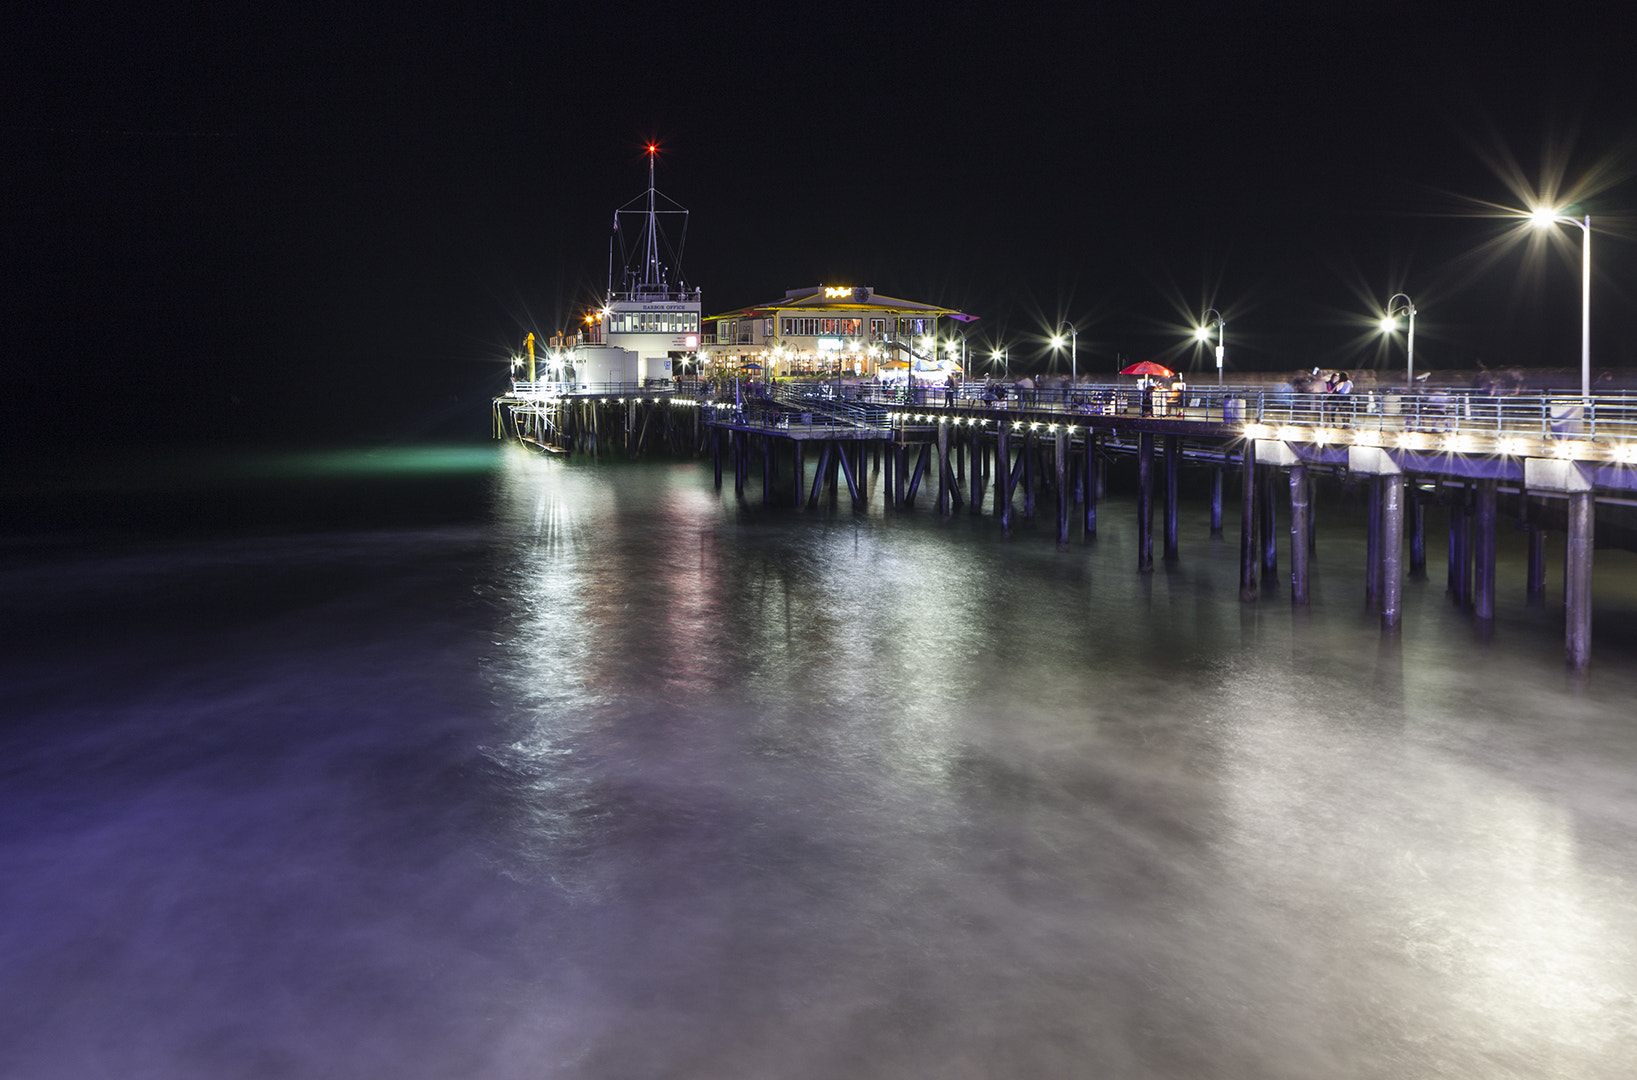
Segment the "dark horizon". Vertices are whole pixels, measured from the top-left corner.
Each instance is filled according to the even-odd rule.
[[[1479,216],[1485,204],[1518,206],[1520,185],[1582,189],[1594,223],[1593,369],[1637,370],[1632,102],[1637,84],[1610,13],[1577,10],[1568,31],[1396,4],[1318,16],[1292,5],[1177,5],[1138,13],[1021,16],[997,26],[860,13],[875,49],[853,45],[854,17],[750,28],[727,12],[645,13],[650,63],[624,35],[640,16],[607,10],[454,20],[329,15],[326,23],[11,15],[5,230],[12,261],[0,324],[8,439],[290,437],[464,431],[500,384],[525,333],[560,329],[605,288],[612,210],[645,189],[644,142],[662,145],[656,186],[692,212],[681,276],[704,290],[706,312],[726,311],[816,283],[861,285],[978,314],[964,329],[980,347],[1009,344],[1016,371],[1050,367],[1043,339],[1064,318],[1078,326],[1081,372],[1112,371],[1116,358],[1169,357],[1186,369],[1211,370],[1186,342],[1185,325],[1213,306],[1229,321],[1229,373],[1317,366],[1388,369],[1402,363],[1402,343],[1384,351],[1365,319],[1397,290],[1418,304],[1417,370],[1579,366],[1579,230],[1561,226],[1552,245],[1497,245],[1510,222]]]

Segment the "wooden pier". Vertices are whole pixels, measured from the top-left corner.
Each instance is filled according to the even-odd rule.
[[[1138,572],[1154,569],[1154,502],[1159,496],[1162,558],[1178,559],[1179,482],[1184,469],[1209,469],[1210,529],[1221,533],[1226,474],[1239,476],[1240,590],[1244,601],[1259,597],[1258,580],[1278,573],[1278,510],[1286,510],[1291,603],[1308,604],[1313,528],[1311,489],[1316,474],[1345,474],[1367,484],[1368,524],[1364,594],[1388,634],[1400,628],[1403,577],[1425,575],[1425,507],[1432,502],[1451,507],[1448,553],[1450,594],[1481,622],[1494,619],[1497,524],[1504,494],[1529,537],[1528,593],[1543,592],[1547,500],[1564,500],[1566,659],[1582,670],[1590,661],[1592,563],[1597,502],[1628,503],[1637,485],[1637,396],[1497,396],[1466,393],[1319,395],[1230,386],[1172,393],[1106,385],[988,397],[983,386],[906,391],[806,386],[726,399],[701,387],[619,393],[579,391],[544,399],[525,394],[496,399],[497,432],[575,452],[639,454],[651,447],[710,455],[718,488],[728,468],[741,498],[760,469],[762,503],[810,511],[845,488],[855,509],[868,507],[880,475],[880,497],[893,510],[913,510],[924,497],[941,514],[990,512],[1006,530],[1048,508],[1059,547],[1095,538],[1104,467],[1117,454],[1136,459]]]

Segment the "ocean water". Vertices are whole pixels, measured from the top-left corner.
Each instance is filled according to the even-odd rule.
[[[1256,604],[1238,600],[1237,537],[1209,538],[1203,504],[1187,504],[1180,560],[1138,575],[1132,499],[1114,491],[1094,543],[1058,551],[1045,520],[1002,537],[989,518],[767,509],[713,490],[708,462],[570,464],[498,446],[131,461],[36,470],[7,481],[0,588],[0,1076],[38,1078],[1249,1077],[1629,1077],[1637,1045],[1637,564],[1627,552],[1598,552],[1593,669],[1585,681],[1565,675],[1558,572],[1542,604],[1525,601],[1519,538],[1503,534],[1498,619],[1482,629],[1444,597],[1440,519],[1429,514],[1429,580],[1407,583],[1403,633],[1385,639],[1362,601],[1363,532],[1356,506],[1334,490],[1321,497],[1311,607],[1295,611],[1277,582]]]

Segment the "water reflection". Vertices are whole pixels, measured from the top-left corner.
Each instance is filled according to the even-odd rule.
[[[1059,553],[1047,529],[1021,524],[1010,540],[970,516],[768,513],[717,494],[701,466],[562,463],[508,450],[489,473],[411,456],[352,468],[324,503],[229,538],[183,529],[114,550],[61,544],[0,566],[0,999],[0,1075],[527,1077],[1257,1076],[1626,1076],[1637,1035],[1637,727],[1630,720],[1637,668],[1605,646],[1584,689],[1564,686],[1560,618],[1522,598],[1522,551],[1503,550],[1501,607],[1489,642],[1427,581],[1407,588],[1403,632],[1386,640],[1361,600],[1362,527],[1327,506],[1309,611],[1238,601],[1236,542],[1210,539],[1202,506],[1183,525],[1181,559],[1139,576],[1129,503],[1109,502],[1095,543]],[[1600,629],[1632,607],[1629,562],[1599,551]],[[447,466],[448,487],[404,470]]]
[[[508,757],[533,820],[516,834],[518,863],[537,865],[588,910],[574,936],[594,996],[574,1075],[687,1074],[868,1075],[1103,1073],[1136,1076],[1620,1075],[1633,1028],[1634,846],[1622,837],[1589,852],[1576,843],[1577,822],[1637,823],[1628,777],[1637,748],[1620,703],[1632,673],[1614,669],[1588,698],[1565,696],[1549,627],[1533,632],[1520,620],[1482,649],[1432,589],[1412,593],[1403,634],[1384,640],[1353,594],[1362,551],[1335,521],[1317,561],[1314,609],[1237,602],[1237,546],[1198,540],[1167,573],[1135,575],[1135,547],[1112,503],[1096,546],[1069,553],[962,518],[777,514],[739,506],[684,469],[593,473],[540,467],[509,477],[511,507],[551,502],[551,515],[511,513],[519,608],[506,676],[520,707]],[[1579,790],[1571,780],[1596,762],[1605,782]]]

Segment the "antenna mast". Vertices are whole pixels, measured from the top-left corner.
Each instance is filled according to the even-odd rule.
[[[657,145],[651,142],[647,147],[649,162],[650,183],[647,193],[647,222],[644,279],[642,284],[650,286],[660,285],[661,275],[659,257],[655,181],[655,160],[657,156]]]

